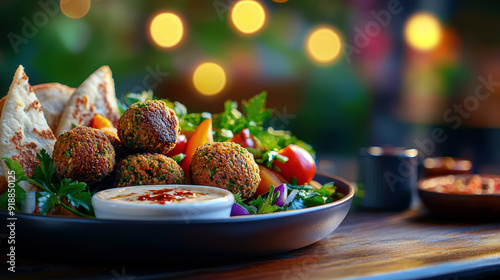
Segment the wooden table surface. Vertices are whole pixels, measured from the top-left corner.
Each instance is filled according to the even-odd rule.
[[[451,279],[459,275],[500,275],[500,222],[457,222],[435,219],[416,210],[409,210],[401,213],[379,212],[351,212],[337,230],[322,240],[308,247],[284,254],[246,262],[207,267],[165,267],[161,265],[96,265],[54,264],[45,260],[17,259],[17,273],[0,274],[0,279],[66,279],[76,274],[82,279],[114,279],[118,280],[133,279],[284,279],[294,280],[359,278],[378,279],[396,279],[441,277]],[[1,259],[3,265],[6,259]]]

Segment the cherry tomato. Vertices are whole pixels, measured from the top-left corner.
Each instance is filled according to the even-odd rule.
[[[240,133],[236,135],[227,142],[233,142],[237,143],[243,147],[256,148],[256,142],[254,138],[251,134],[248,128],[244,128]]]
[[[186,135],[182,134],[179,134],[177,142],[175,147],[166,154],[167,156],[172,157],[181,153],[184,153],[186,149],[187,143],[187,139]]]
[[[297,180],[297,185],[303,185],[310,182],[313,178],[315,174],[316,168],[314,160],[311,154],[303,148],[296,145],[291,144],[286,147],[278,152],[279,154],[287,157],[288,159],[285,164],[275,160],[275,161],[272,163],[282,171],[278,173],[288,182],[291,183],[294,176]]]
[[[213,142],[212,123],[212,119],[206,119],[198,126],[193,134],[189,139],[187,143],[185,152],[186,156],[181,162],[180,165],[183,169],[185,173],[186,180],[189,180],[190,176],[190,165],[192,157],[196,149],[197,148],[208,142]]]

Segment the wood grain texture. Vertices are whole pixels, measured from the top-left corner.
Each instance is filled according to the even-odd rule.
[[[359,212],[350,213],[342,225],[334,232],[322,240],[308,247],[281,255],[239,263],[214,267],[168,267],[156,265],[142,266],[127,264],[100,265],[48,264],[41,260],[19,260],[19,272],[14,279],[22,279],[29,274],[36,279],[63,279],[76,274],[83,279],[144,279],[148,278],[179,279],[282,279],[292,280],[353,278],[398,279],[413,277],[426,277],[442,275],[451,275],[458,272],[473,269],[478,272],[496,265],[500,270],[500,222],[454,222],[436,219],[411,210],[403,213],[381,213]]]
[[[402,276],[401,272],[411,271],[425,277],[437,274],[450,274],[469,269],[479,269],[483,266],[500,265],[500,223],[469,223],[450,222],[423,217],[416,211],[410,211],[399,214],[385,213],[354,213],[332,234],[312,246],[269,260],[217,270],[206,270],[201,273],[187,275],[182,279],[236,279],[244,277],[246,279],[330,279],[353,278],[380,275],[387,280],[392,274]]]

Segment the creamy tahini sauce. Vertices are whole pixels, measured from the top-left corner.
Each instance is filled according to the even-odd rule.
[[[113,192],[106,192],[99,195],[99,198],[113,202],[123,203],[144,204],[170,204],[193,203],[221,198],[224,196],[220,194],[196,191],[191,189],[179,187],[169,188],[162,188],[148,189],[129,187],[131,188],[118,189]]]

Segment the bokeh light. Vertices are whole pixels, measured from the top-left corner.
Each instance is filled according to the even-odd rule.
[[[178,44],[183,37],[184,29],[183,24],[179,16],[172,13],[161,13],[153,18],[150,25],[150,31],[151,37],[155,43],[161,47],[165,48],[169,48],[174,46]]]
[[[75,19],[84,17],[88,12],[90,10],[91,2],[90,0],[61,0],[60,3],[60,8],[62,13],[66,16],[70,18],[75,18]]]
[[[437,47],[441,39],[442,35],[442,30],[441,25],[438,19],[433,15],[429,13],[424,12],[420,12],[411,16],[406,23],[404,31],[405,38],[408,44],[412,47],[418,50],[423,51],[428,51],[433,49]]]
[[[264,9],[261,4],[255,1],[247,0],[243,0],[235,4],[232,10],[231,15],[232,21],[234,25],[239,31],[243,33],[248,34],[254,33],[261,29],[265,22],[266,14]]]
[[[193,82],[196,89],[201,93],[205,95],[214,95],[218,93],[225,87],[226,81],[226,76],[224,71],[222,67],[217,64],[211,62],[207,62],[199,65],[194,72],[193,77]]]
[[[322,64],[328,64],[333,62],[339,56],[341,49],[342,43],[339,35],[337,31],[330,27],[323,27],[325,26],[316,28],[307,36],[306,43],[306,51],[311,59],[317,63]]]

